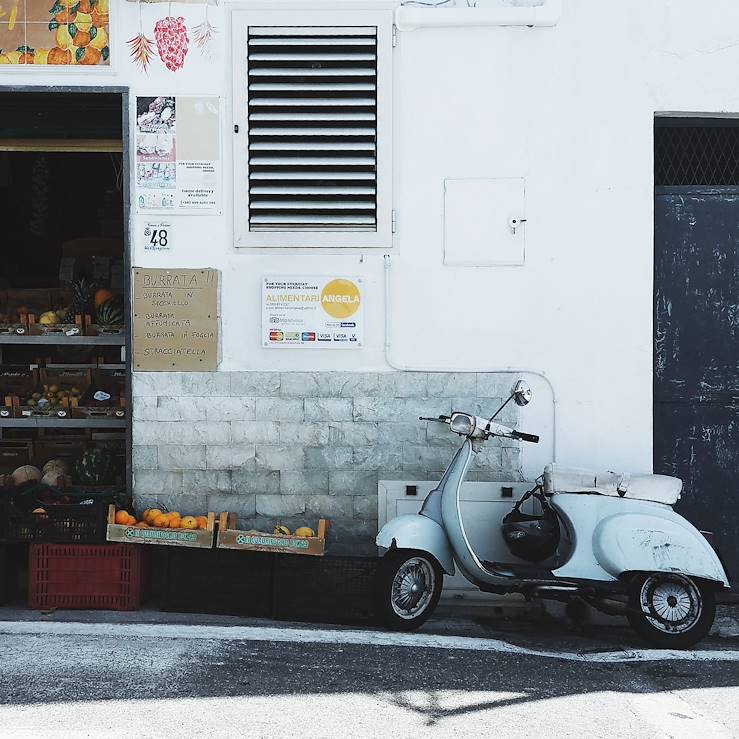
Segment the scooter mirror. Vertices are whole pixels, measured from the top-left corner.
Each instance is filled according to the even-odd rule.
[[[525,406],[532,400],[532,391],[526,380],[518,380],[514,386],[512,391],[512,395],[516,404],[519,406]]]

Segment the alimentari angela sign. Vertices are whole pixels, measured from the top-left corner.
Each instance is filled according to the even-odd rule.
[[[363,286],[361,278],[340,276],[267,276],[263,278],[262,297],[262,343],[265,348],[307,348],[344,349],[361,348],[363,344]]]

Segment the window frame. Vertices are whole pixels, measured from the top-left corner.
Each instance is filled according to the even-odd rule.
[[[233,198],[234,242],[236,248],[392,248],[393,235],[393,11],[388,9],[366,10],[337,8],[309,10],[285,9],[233,9],[231,21],[233,96]],[[276,231],[251,231],[249,227],[248,134],[247,35],[249,26],[332,27],[373,26],[377,28],[377,173],[376,177],[377,225],[376,230]]]

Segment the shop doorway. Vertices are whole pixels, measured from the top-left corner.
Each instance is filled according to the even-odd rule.
[[[655,124],[655,152],[654,423],[654,472],[678,476],[684,480],[683,495],[677,509],[699,528],[713,531],[730,575],[739,572],[739,511],[734,503],[736,482],[739,477],[739,300],[739,120],[692,118],[657,118]]]
[[[0,88],[0,205],[2,226],[0,270],[0,474],[11,490],[29,490],[24,484],[40,475],[42,484],[28,494],[36,499],[14,501],[23,509],[35,504],[43,511],[45,494],[49,506],[105,496],[127,496],[131,490],[131,421],[129,299],[130,251],[128,241],[129,192],[127,115],[129,94],[125,88]],[[6,505],[14,494],[3,496]],[[16,540],[12,532],[5,538]]]

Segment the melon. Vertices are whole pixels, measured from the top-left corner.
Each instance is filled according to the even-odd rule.
[[[60,459],[51,459],[44,464],[42,470],[42,474],[45,475],[46,473],[54,470],[64,474],[68,473],[68,468],[67,464],[64,460]]]
[[[47,485],[54,487],[67,487],[71,482],[70,477],[60,470],[53,468],[44,473],[41,479],[41,483]]]
[[[21,485],[30,482],[39,482],[42,476],[41,471],[33,465],[24,465],[14,470],[11,476],[14,485]]]

